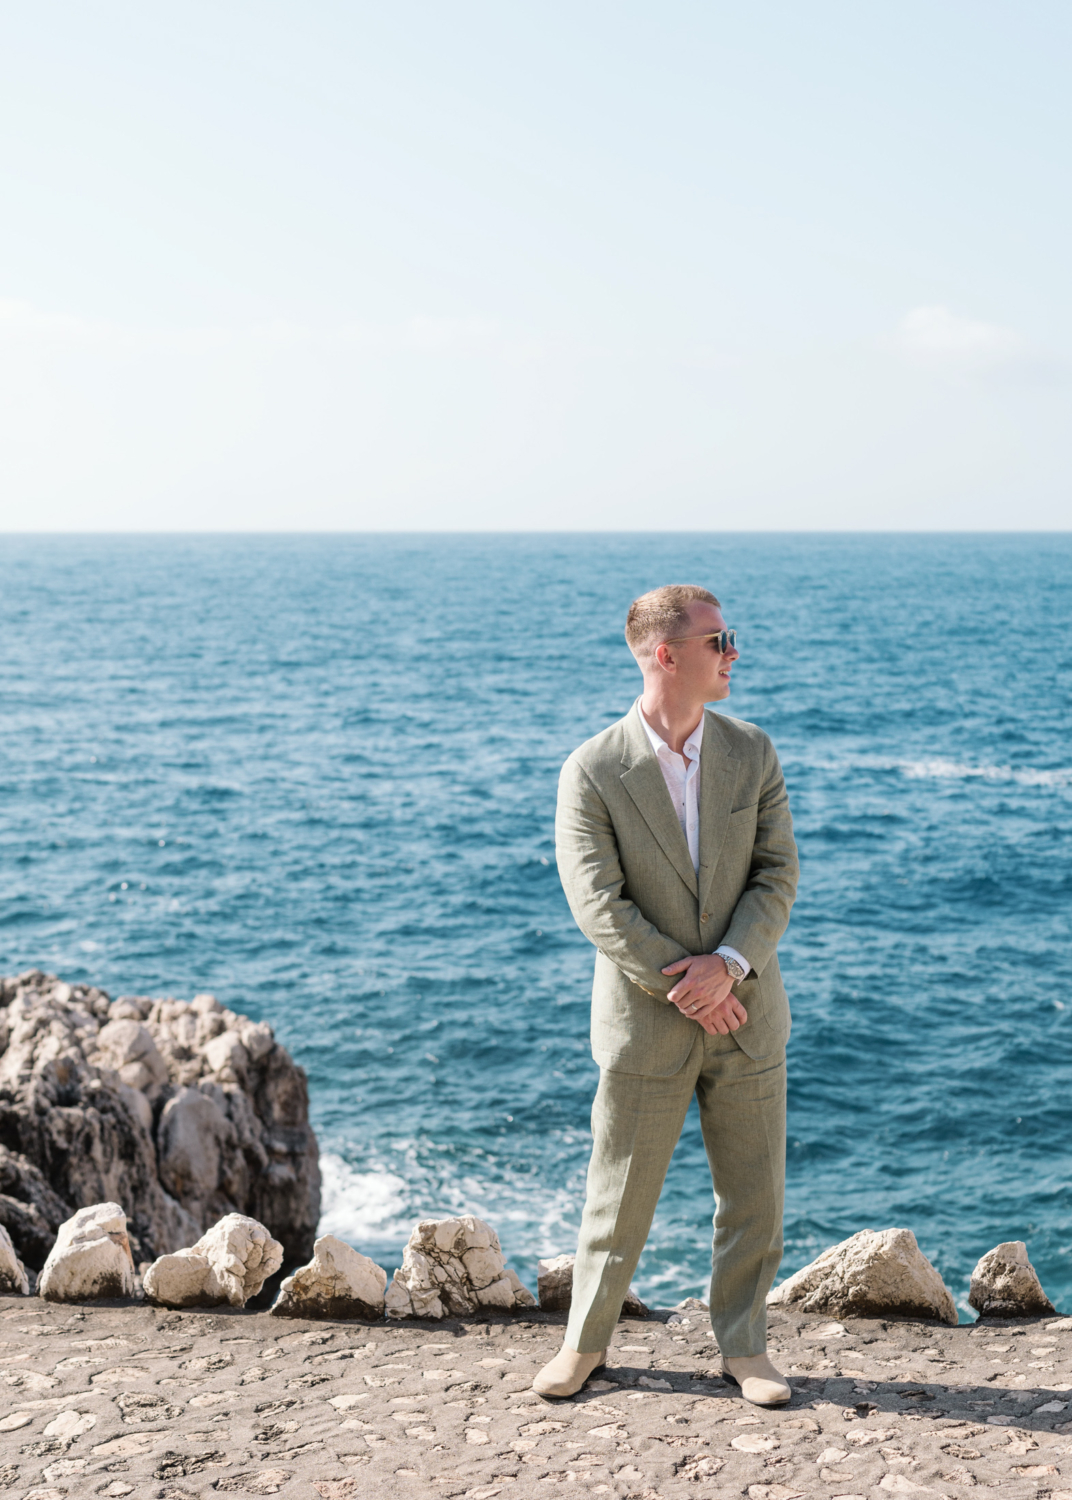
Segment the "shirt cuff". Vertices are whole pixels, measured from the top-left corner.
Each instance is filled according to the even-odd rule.
[[[741,965],[745,972],[745,977],[750,972],[751,966],[747,959],[736,950],[728,945],[722,944],[715,951],[716,955],[731,958]]]

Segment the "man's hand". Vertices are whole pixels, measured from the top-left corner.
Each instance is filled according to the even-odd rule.
[[[666,998],[689,1018],[698,1022],[708,1034],[728,1034],[747,1022],[747,1012],[732,991],[732,980],[721,957],[712,953],[680,959],[662,970],[665,975],[683,974]]]

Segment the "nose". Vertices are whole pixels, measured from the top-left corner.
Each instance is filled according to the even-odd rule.
[[[724,660],[727,660],[731,662],[737,660],[740,654],[738,649],[734,646],[730,646],[724,654]]]

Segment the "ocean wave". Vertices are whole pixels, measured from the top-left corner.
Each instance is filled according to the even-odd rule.
[[[367,1241],[393,1239],[405,1234],[406,1181],[391,1172],[378,1170],[359,1172],[334,1153],[323,1153],[320,1158],[322,1181],[322,1211],[318,1229],[318,1235],[330,1234],[358,1248]]]
[[[1066,768],[1048,770],[1030,767],[1014,767],[989,765],[977,766],[936,758],[917,761],[901,761],[897,767],[909,779],[957,780],[968,779],[979,779],[990,782],[1012,782],[1023,786],[1042,787],[1064,787],[1072,785],[1072,769]]]
[[[865,755],[834,760],[799,762],[808,769],[833,772],[856,771],[896,772],[911,780],[976,780],[991,783],[1011,783],[1027,787],[1054,788],[1072,787],[1072,768],[1047,769],[1001,765],[975,765],[938,757],[910,759]]]
[[[317,1234],[332,1234],[365,1253],[400,1263],[402,1249],[416,1223],[423,1218],[473,1214],[491,1224],[500,1237],[507,1261],[535,1284],[535,1261],[542,1257],[574,1250],[580,1214],[580,1184],[542,1188],[528,1178],[514,1181],[507,1163],[503,1175],[490,1180],[470,1170],[455,1177],[450,1171],[429,1172],[412,1152],[406,1152],[406,1176],[382,1167],[359,1171],[335,1152],[321,1154],[322,1212]]]

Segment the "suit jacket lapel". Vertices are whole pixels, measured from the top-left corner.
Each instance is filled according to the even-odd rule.
[[[639,700],[626,720],[627,751],[623,758],[622,782],[664,853],[693,895],[697,895],[697,881],[686,839],[675,811],[658,761],[639,718]]]
[[[715,714],[706,710],[701,752],[700,785],[700,860],[698,895],[701,909],[705,907],[727,829],[728,818],[733,806],[741,762],[727,753],[722,732]]]

